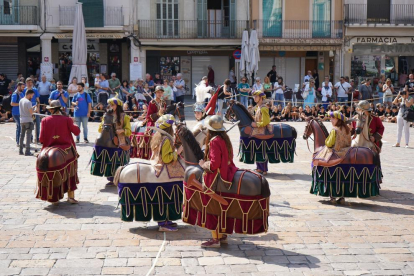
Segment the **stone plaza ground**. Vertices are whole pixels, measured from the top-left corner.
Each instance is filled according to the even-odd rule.
[[[396,124],[386,124],[383,152],[381,156],[384,179],[380,196],[372,199],[351,199],[344,205],[330,205],[325,199],[309,193],[311,182],[310,153],[302,137],[305,122],[291,123],[298,130],[297,155],[293,164],[272,164],[267,178],[271,186],[269,233],[255,236],[232,235],[228,244],[219,249],[201,249],[200,243],[211,236],[209,231],[179,222],[179,231],[174,233],[159,233],[155,223],[121,222],[118,202],[117,187],[105,185],[106,179],[90,175],[88,164],[93,144],[78,144],[78,150],[80,154],[79,169],[80,184],[75,194],[80,204],[72,205],[63,201],[57,206],[35,199],[36,174],[34,157],[19,156],[15,140],[15,123],[0,124],[0,275],[146,275],[155,263],[152,275],[281,275],[285,276],[314,275],[414,275],[414,179],[413,148],[391,148],[396,139]],[[94,141],[97,135],[98,123],[89,123],[89,141]],[[234,149],[238,147],[238,128],[233,128],[230,133]],[[186,108],[187,126],[193,126],[195,122],[190,108]],[[236,163],[238,167],[253,169],[253,165]],[[161,247],[160,257],[155,258]]]

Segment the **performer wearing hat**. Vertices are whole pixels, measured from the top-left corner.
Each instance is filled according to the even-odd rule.
[[[198,104],[197,102],[194,106],[194,110],[193,108],[195,119],[197,120],[197,124],[193,127],[192,131],[193,133],[203,127],[204,123],[205,114],[205,110],[203,104]]]
[[[178,155],[173,146],[174,144],[173,138],[174,132],[173,133],[174,116],[169,114],[160,117],[156,122],[157,131],[152,138],[151,143],[152,156],[150,160],[154,167],[157,178],[165,168],[170,179],[177,178],[182,179],[184,176],[184,167],[177,161]],[[179,215],[171,213],[165,216],[165,221],[158,222],[159,227],[159,231],[165,232],[166,231],[177,231],[177,224],[172,222],[171,220],[181,219],[181,211]]]
[[[75,142],[72,135],[79,135],[80,131],[79,127],[75,125],[72,119],[68,117],[61,111],[62,107],[60,100],[52,100],[47,108],[52,115],[44,118],[41,122],[40,141],[42,144],[42,149],[38,157],[37,166],[37,177],[38,177],[36,198],[57,204],[59,200],[63,198],[64,194],[68,192],[68,201],[73,204],[77,203],[74,192],[77,188],[79,182],[77,172],[77,163],[78,155]]]
[[[252,123],[252,127],[255,128],[265,128],[270,124],[270,120],[269,109],[264,103],[264,99],[266,99],[266,96],[264,92],[260,90],[256,90],[253,94],[256,105],[254,113],[254,118],[255,122]],[[268,170],[268,161],[267,156],[263,156],[264,161],[256,162],[257,167],[256,171],[261,174],[266,175]]]
[[[381,152],[382,144],[382,138],[384,131],[384,127],[380,118],[372,113],[372,109],[369,102],[365,100],[358,102],[357,109],[357,111],[364,112],[362,113],[366,115],[366,120],[368,120],[367,124],[369,127],[369,135],[368,139],[373,143],[375,143],[375,147],[371,149],[379,153]],[[355,131],[356,127],[356,122],[352,122],[352,128],[351,133],[352,135],[356,135]]]
[[[131,133],[130,117],[123,112],[123,102],[117,98],[112,98],[108,100],[109,110],[105,114],[99,126],[98,132],[103,134],[104,126],[110,126],[114,128],[115,136],[109,138],[113,141],[109,141],[114,147],[108,147],[108,142],[102,134],[96,141],[91,159],[92,164],[91,167],[91,175],[102,176],[107,177],[109,184],[113,184],[113,177],[117,168],[124,165],[128,164],[130,159],[129,151],[130,147],[129,137]],[[111,122],[106,122],[105,120],[108,115],[113,117]],[[109,136],[113,136],[112,132]]]
[[[148,106],[148,109],[146,118],[147,122],[147,126],[150,127],[155,126],[155,123],[158,119],[161,116],[165,113],[166,105],[165,101],[163,99],[164,88],[161,86],[156,86],[155,93],[155,99],[151,100]]]
[[[219,115],[214,115],[206,119],[205,125],[208,130],[207,136],[205,144],[206,144],[205,155],[204,160],[200,160],[199,165],[205,170],[203,179],[205,191],[206,194],[216,193],[212,188],[213,184],[218,176],[223,181],[231,184],[234,176],[238,169],[233,162],[233,148],[230,140],[223,125],[224,121]],[[212,237],[213,238],[202,244],[202,247],[220,247],[220,243],[227,243],[227,236],[219,233],[218,228],[214,231],[212,231]]]

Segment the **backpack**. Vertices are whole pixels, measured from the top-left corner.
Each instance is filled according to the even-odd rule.
[[[12,95],[10,94],[3,96],[2,107],[3,105],[3,110],[7,112],[11,112],[12,110],[11,102],[12,98]],[[20,102],[20,98],[18,94],[19,100]]]

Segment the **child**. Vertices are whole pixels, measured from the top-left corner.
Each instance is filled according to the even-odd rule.
[[[392,112],[389,106],[386,106],[384,117],[384,121],[387,122],[389,122],[391,116],[391,112]]]
[[[394,105],[392,107],[391,117],[390,115],[389,122],[396,123],[397,119],[398,111],[398,107]]]
[[[299,115],[299,119],[296,121],[301,121],[304,119],[302,119],[304,115],[304,112],[302,106],[299,106],[298,111]]]
[[[297,108],[298,107],[294,106],[293,105],[291,114],[292,116],[292,121],[296,121],[294,122],[298,121],[299,117],[299,113]]]
[[[312,110],[308,104],[307,106],[306,104],[305,109],[303,112],[302,118],[305,119],[309,117],[313,116],[313,111],[315,110],[314,106],[312,106]]]
[[[281,121],[291,121],[292,119],[291,109],[290,105],[288,105],[283,109],[281,117]]]
[[[325,109],[323,105],[320,107],[320,108],[319,112],[317,114],[319,118],[323,121],[325,120],[325,114],[326,116],[325,111]]]

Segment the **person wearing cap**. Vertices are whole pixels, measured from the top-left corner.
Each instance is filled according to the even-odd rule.
[[[339,111],[329,111],[328,114],[333,128],[328,136],[325,141],[325,147],[318,153],[314,159],[318,159],[326,161],[330,159],[333,154],[335,154],[342,159],[347,153],[352,141],[350,128],[348,126],[346,122],[347,118]],[[345,199],[342,197],[337,200],[332,197],[330,199],[331,203],[344,203]],[[314,192],[317,194],[317,191]]]
[[[158,178],[163,170],[167,170],[170,181],[182,180],[184,176],[184,167],[177,161],[178,155],[174,147],[174,142],[172,138],[174,134],[173,129],[173,125],[175,121],[173,115],[167,114],[160,116],[156,122],[156,132],[153,136],[151,142],[151,147],[152,155],[150,160],[155,169],[156,177]],[[158,222],[159,227],[159,231],[164,232],[173,231],[177,231],[177,224],[172,222],[174,220],[181,219],[181,211],[178,215],[172,212],[165,212],[165,215],[162,220]]]
[[[203,186],[205,189],[204,193],[208,195],[216,192],[211,188],[219,176],[223,182],[231,184],[234,176],[238,169],[233,162],[233,148],[229,137],[226,132],[223,119],[219,115],[214,115],[206,119],[205,125],[207,129],[207,135],[205,143],[206,147],[205,152],[204,159],[200,160],[199,164],[204,171],[203,178]],[[227,243],[227,235],[219,233],[218,229],[212,232],[212,238],[202,244],[201,246],[207,248],[215,248],[220,247],[221,243]]]
[[[115,128],[116,135],[119,143],[118,148],[109,148],[101,146],[95,144],[91,159],[91,174],[96,176],[107,177],[108,182],[107,185],[113,185],[113,178],[118,167],[123,166],[129,163],[130,159],[129,150],[130,146],[129,139],[125,138],[131,136],[131,130],[130,117],[123,112],[123,102],[117,98],[112,98],[107,101],[109,108],[106,112],[113,116],[113,124]],[[104,119],[103,117],[98,129],[98,133],[102,133],[104,126]]]
[[[252,123],[252,127],[255,128],[265,128],[270,124],[270,120],[269,109],[264,103],[266,96],[264,92],[260,90],[256,90],[253,94],[254,100],[256,104],[256,105],[254,113],[254,118],[255,122]],[[257,168],[256,171],[261,174],[266,175],[268,170],[268,161],[266,156],[262,156],[266,159],[262,162],[257,162],[256,160],[256,164]]]
[[[149,127],[155,126],[155,122],[157,121],[160,116],[164,115],[165,111],[166,105],[165,101],[163,100],[164,88],[161,86],[156,86],[155,91],[155,99],[151,100],[148,106],[148,109],[146,118],[147,122],[146,125]]]
[[[366,120],[368,120],[369,132],[369,140],[377,146],[371,149],[377,152],[380,153],[382,146],[382,138],[384,131],[384,127],[380,118],[374,114],[372,114],[372,109],[368,100],[363,100],[358,103],[357,108],[357,112],[361,112],[366,116]],[[356,122],[352,122],[352,128],[351,132],[355,137]]]
[[[116,77],[116,73],[111,73],[111,79],[108,80],[110,90],[110,96],[111,98],[117,96],[115,95],[119,93],[119,88],[121,87],[121,83],[119,79]]]
[[[77,172],[77,162],[78,156],[75,143],[72,135],[79,135],[80,131],[79,127],[75,125],[73,120],[62,111],[62,106],[60,100],[52,100],[46,108],[51,114],[51,116],[44,117],[41,122],[40,141],[42,144],[42,151],[48,148],[59,148],[63,154],[68,154],[69,151],[72,151],[74,157],[66,159],[66,165],[61,170],[44,172],[37,170],[38,186],[36,198],[49,202],[56,203],[63,198],[64,194],[68,192],[68,201],[73,204],[79,203],[75,198],[75,191],[79,182]],[[53,180],[53,188],[51,189],[47,186],[42,185],[44,177],[57,174],[58,172],[61,176],[60,181],[61,181],[60,185],[55,185]],[[73,169],[72,173],[67,168]]]

